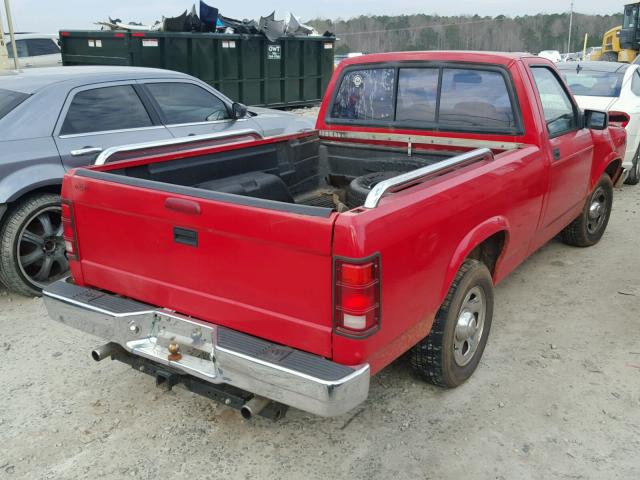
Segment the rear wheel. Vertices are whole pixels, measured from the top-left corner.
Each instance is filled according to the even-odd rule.
[[[0,232],[0,279],[11,291],[29,296],[40,295],[43,287],[67,274],[68,262],[66,257],[61,218],[60,196],[53,194],[43,194],[29,197],[24,200],[8,215]]]
[[[476,260],[466,260],[458,272],[441,307],[436,315],[431,332],[411,350],[411,365],[416,372],[428,381],[442,387],[456,387],[468,379],[476,369],[484,350],[491,326],[493,310],[493,284],[490,272],[484,264]]]
[[[604,52],[601,57],[602,62],[603,61],[612,62],[617,62],[618,60],[618,55],[616,52],[608,51],[609,52]]]
[[[613,185],[609,176],[605,173],[596,185],[593,191],[587,200],[582,211],[578,217],[561,232],[561,237],[564,242],[570,245],[582,247],[592,246],[600,240],[604,233],[607,227],[611,211],[613,198]]]

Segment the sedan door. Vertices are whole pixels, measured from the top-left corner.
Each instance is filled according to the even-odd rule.
[[[136,89],[137,87],[126,81],[106,84],[86,86],[73,90],[68,97],[54,132],[54,138],[65,168],[69,169],[93,163],[100,152],[110,147],[160,140],[167,140],[173,138],[168,130],[160,124],[156,114],[144,104]]]
[[[238,119],[232,119],[231,105],[208,89],[196,83],[185,80],[158,80],[141,82],[145,88],[155,106],[162,121],[174,137],[182,137],[245,129],[253,129],[261,133],[258,124],[249,117]]]

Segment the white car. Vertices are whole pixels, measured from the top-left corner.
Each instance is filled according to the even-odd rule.
[[[557,67],[574,95],[581,109],[591,109],[608,111],[610,124],[616,124],[627,130],[627,143],[623,166],[628,171],[626,183],[634,185],[640,182],[640,76],[639,65],[613,62],[574,62],[559,64]]]
[[[16,46],[20,68],[45,67],[62,65],[62,60],[60,48],[58,44],[58,38],[56,34],[15,34]],[[14,68],[13,55],[13,48],[11,40],[9,36],[5,35],[5,41],[9,64],[9,68]]]
[[[559,51],[557,50],[546,50],[539,52],[538,56],[550,60],[555,63],[558,63],[562,61],[562,57]]]

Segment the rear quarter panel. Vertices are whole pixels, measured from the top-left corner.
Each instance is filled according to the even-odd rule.
[[[333,333],[334,360],[341,363],[354,364],[369,362],[375,372],[406,351],[429,332],[435,315],[459,267],[467,255],[478,243],[499,231],[507,231],[506,243],[494,273],[494,281],[499,281],[527,256],[530,240],[536,230],[546,186],[546,166],[538,147],[528,146],[522,149],[499,154],[494,161],[474,165],[383,199],[378,208],[340,215],[336,221],[334,235],[334,255],[357,258],[380,253],[382,282],[382,316],[380,331],[365,340],[352,339]]]

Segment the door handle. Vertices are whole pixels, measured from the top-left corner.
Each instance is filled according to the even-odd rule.
[[[194,247],[198,247],[198,232],[194,230],[179,227],[173,226],[173,232],[174,242]]]
[[[165,208],[178,212],[193,215],[198,215],[201,213],[200,204],[194,201],[178,198],[167,198],[165,201]]]
[[[93,147],[87,146],[80,149],[72,150],[71,150],[70,154],[73,156],[81,156],[90,154],[101,153],[103,149],[100,147]]]
[[[561,153],[559,147],[555,147],[554,149],[553,147],[553,159],[555,160],[559,160],[561,156]]]

